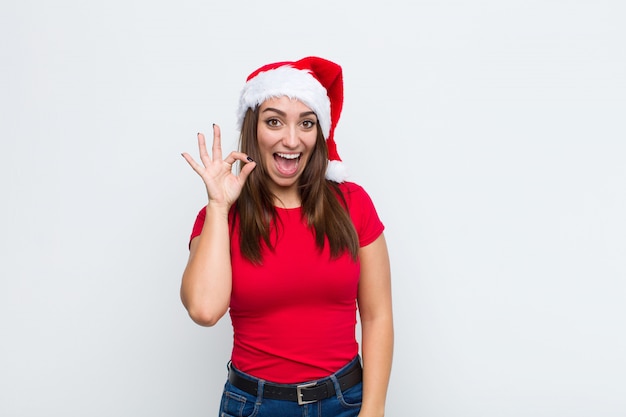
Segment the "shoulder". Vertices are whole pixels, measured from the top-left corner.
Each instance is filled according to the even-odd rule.
[[[345,195],[360,194],[366,194],[366,193],[363,187],[353,182],[343,182],[338,184],[340,189]]]
[[[363,187],[353,182],[344,182],[339,184],[339,188],[341,191],[348,205],[355,204],[359,204],[365,202],[371,202],[370,197]]]
[[[384,230],[384,226],[379,217],[372,200],[363,187],[353,182],[346,182],[338,184],[348,209],[349,213],[359,237],[359,242],[361,247],[365,246],[374,241]]]
[[[363,187],[353,182],[343,182],[338,184],[340,188],[343,192],[364,191]]]

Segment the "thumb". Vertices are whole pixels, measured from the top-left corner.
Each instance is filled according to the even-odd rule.
[[[247,179],[250,174],[254,169],[256,166],[256,162],[249,158],[250,162],[246,163],[241,169],[239,175],[240,181],[243,185]]]

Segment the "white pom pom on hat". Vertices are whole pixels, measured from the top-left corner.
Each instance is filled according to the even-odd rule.
[[[245,114],[249,108],[255,108],[269,98],[285,96],[299,100],[309,107],[316,115],[327,145],[329,162],[326,174],[327,179],[337,182],[344,182],[348,176],[347,169],[338,154],[334,137],[334,131],[341,114],[343,103],[343,80],[341,67],[337,64],[322,58],[310,56],[296,61],[288,61],[269,64],[261,67],[250,74],[241,92],[238,111],[238,127],[241,128]]]

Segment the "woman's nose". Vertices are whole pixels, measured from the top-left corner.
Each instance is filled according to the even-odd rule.
[[[296,128],[295,127],[291,127],[287,129],[283,138],[283,144],[287,147],[291,148],[295,148],[297,145],[299,140],[298,139],[298,133]]]

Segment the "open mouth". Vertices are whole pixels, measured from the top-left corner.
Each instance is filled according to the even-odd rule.
[[[274,153],[274,159],[276,163],[276,167],[279,172],[284,175],[293,175],[298,169],[300,159],[302,155],[301,153]]]

